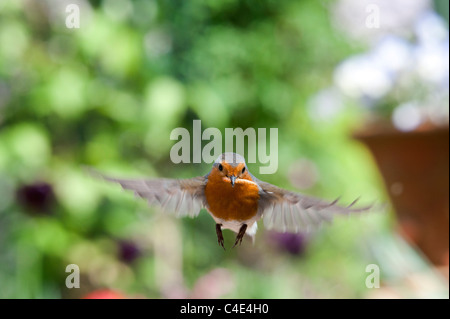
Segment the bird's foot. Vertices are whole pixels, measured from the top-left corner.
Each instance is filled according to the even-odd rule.
[[[221,229],[222,224],[216,224],[216,232],[218,240],[219,245],[225,250],[224,244],[224,240],[223,235]]]
[[[238,234],[237,234],[235,243],[233,247],[234,248],[237,244],[241,245],[243,237],[244,237],[247,228],[247,224],[243,224],[240,229]]]

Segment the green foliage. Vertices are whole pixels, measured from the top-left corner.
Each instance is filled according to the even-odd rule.
[[[331,83],[334,65],[356,50],[331,26],[327,1],[200,1],[149,1],[145,0],[93,1],[81,8],[81,29],[67,29],[64,24],[67,13],[56,1],[27,1],[3,0],[0,6],[0,195],[0,297],[25,298],[80,297],[80,293],[65,287],[66,264],[78,264],[82,274],[82,291],[102,287],[117,289],[128,295],[156,298],[173,296],[179,290],[189,293],[206,274],[217,268],[226,268],[232,287],[218,296],[241,298],[357,297],[363,295],[365,255],[360,244],[385,224],[383,217],[368,216],[327,226],[308,238],[306,252],[292,256],[272,242],[268,232],[261,227],[254,246],[245,241],[241,247],[224,251],[217,245],[213,220],[203,211],[197,220],[160,217],[157,211],[114,186],[93,180],[81,167],[87,165],[117,176],[186,177],[206,174],[209,168],[206,164],[174,165],[168,157],[173,142],[168,138],[174,127],[192,128],[192,119],[202,119],[203,128],[250,127],[279,128],[279,168],[277,174],[260,178],[294,190],[289,176],[292,163],[300,158],[313,162],[318,172],[318,179],[306,193],[331,199],[340,195],[348,202],[361,195],[366,202],[384,197],[379,179],[367,151],[349,137],[361,116],[349,108],[336,115],[332,122],[319,123],[311,119],[307,106],[312,94]],[[15,193],[25,185],[32,185],[39,181],[48,183],[54,192],[45,208],[29,208]],[[121,260],[118,240],[132,240],[140,249],[140,256],[134,261]],[[225,230],[225,242],[230,248],[233,235]],[[257,176],[256,165],[249,165]]]

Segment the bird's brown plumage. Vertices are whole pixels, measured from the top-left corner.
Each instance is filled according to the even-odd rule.
[[[205,189],[205,195],[209,210],[214,217],[225,220],[247,221],[255,216],[258,210],[259,188],[257,184],[253,182],[250,175],[245,170],[244,174],[241,174],[244,164],[238,165],[234,167],[222,161],[223,169],[222,173],[217,167],[213,168],[208,176],[208,180]],[[239,176],[233,187],[230,178],[226,176]]]

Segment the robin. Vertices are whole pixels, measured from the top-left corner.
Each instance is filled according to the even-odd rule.
[[[216,223],[216,232],[219,245],[225,249],[222,229],[230,229],[237,234],[233,248],[241,243],[244,235],[250,236],[253,241],[257,230],[257,220],[263,219],[265,227],[283,232],[293,232],[308,231],[316,228],[323,222],[330,222],[334,214],[346,214],[366,211],[372,207],[352,208],[356,200],[346,207],[337,205],[338,199],[331,202],[286,190],[258,179],[250,173],[243,157],[235,153],[223,153],[214,162],[211,170],[207,175],[188,179],[119,179],[101,175],[107,181],[118,183],[125,189],[134,191],[136,195],[146,199],[149,204],[159,204],[165,211],[173,213],[178,217],[188,216],[196,218],[202,207],[206,209]]]

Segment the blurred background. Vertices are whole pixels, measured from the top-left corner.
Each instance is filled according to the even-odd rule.
[[[448,166],[449,68],[448,1],[408,0],[235,1],[79,0],[0,0],[0,298],[335,298],[448,298]],[[385,209],[360,216],[336,217],[334,223],[309,234],[280,234],[260,228],[254,245],[245,240],[239,248],[224,250],[218,247],[213,220],[204,210],[197,219],[178,219],[161,214],[118,186],[92,179],[81,167],[87,165],[117,177],[162,177],[185,178],[208,173],[210,164],[173,164],[170,160],[170,132],[178,126],[191,130],[193,119],[201,119],[203,128],[278,128],[278,173],[258,176],[258,164],[248,164],[256,176],[281,187],[332,200],[341,195],[344,204],[361,195],[361,203],[390,203]],[[80,271],[80,289],[65,286],[68,264],[78,264]],[[68,4],[76,4],[80,11],[80,28],[67,28],[66,21],[73,11],[65,12]],[[225,246],[231,247],[235,234],[224,230]]]

